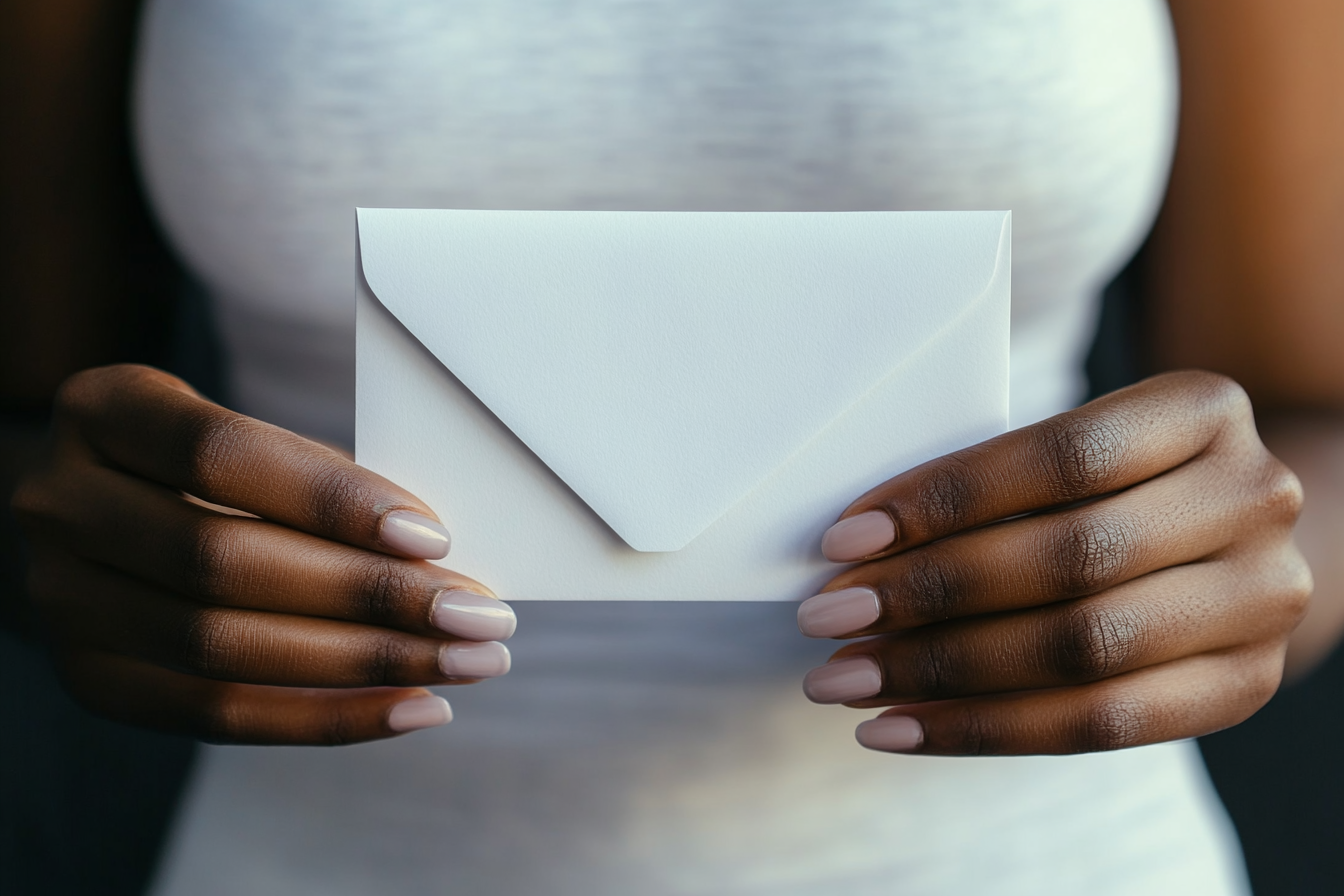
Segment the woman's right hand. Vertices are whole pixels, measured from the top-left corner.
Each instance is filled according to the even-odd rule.
[[[65,383],[56,402],[52,442],[43,463],[22,481],[12,505],[31,543],[30,597],[44,619],[66,687],[89,709],[113,719],[217,742],[259,744],[342,744],[377,739],[450,721],[449,705],[423,687],[469,682],[506,673],[515,614],[480,584],[424,561],[446,556],[450,539],[429,508],[412,495],[320,444],[205,401],[180,380],[152,368],[124,365],[84,371]]]

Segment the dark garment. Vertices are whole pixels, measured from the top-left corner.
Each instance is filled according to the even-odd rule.
[[[0,895],[15,896],[138,896],[147,886],[194,755],[195,745],[190,740],[141,731],[93,717],[81,709],[61,690],[44,650],[0,631],[0,820]]]
[[[1344,892],[1344,850],[1339,846],[1344,835],[1344,748],[1344,651],[1337,649],[1328,661],[1303,682],[1285,688],[1265,708],[1243,724],[1201,739],[1200,745],[1213,780],[1239,832],[1253,889],[1257,896],[1312,896]]]
[[[61,689],[42,643],[36,618],[23,598],[24,547],[7,505],[15,483],[9,477],[37,456],[46,413],[16,413],[6,409],[0,428],[0,546],[0,896],[138,896],[147,888],[196,751],[194,741],[143,731],[96,718],[78,707]],[[172,295],[157,306],[166,319],[140,330],[171,332],[170,344],[157,353],[128,346],[125,358],[158,364],[188,379],[207,395],[221,395],[218,351],[201,292],[185,282],[161,245],[156,248],[150,233],[147,247],[135,260],[148,272],[135,279]]]

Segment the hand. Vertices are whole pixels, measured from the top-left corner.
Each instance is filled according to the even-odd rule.
[[[926,463],[879,486],[853,504],[823,540],[823,552],[833,561],[861,561],[799,607],[799,628],[812,637],[858,638],[806,677],[804,689],[814,702],[893,708],[857,727],[858,741],[871,749],[948,755],[1063,753],[1108,750],[1201,735],[1238,723],[1260,708],[1279,687],[1288,636],[1307,610],[1311,576],[1290,537],[1303,500],[1298,480],[1261,445],[1245,393],[1228,379],[1199,371],[1161,375],[1059,416]]]
[[[448,554],[448,534],[419,499],[323,446],[210,403],[174,377],[145,367],[119,366],[81,372],[62,386],[53,420],[53,442],[43,465],[20,484],[13,506],[32,544],[30,595],[46,624],[66,687],[89,709],[114,719],[220,742],[263,744],[336,744],[381,738],[450,721],[449,704],[420,687],[473,681],[507,672],[510,654],[500,642],[514,630],[514,613],[480,584],[425,562]]]

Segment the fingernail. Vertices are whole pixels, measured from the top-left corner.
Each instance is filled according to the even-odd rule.
[[[829,528],[823,536],[821,547],[823,555],[829,560],[836,562],[847,562],[861,559],[887,548],[895,541],[896,531],[894,523],[889,515],[882,511],[870,511],[841,520]]]
[[[814,596],[800,603],[797,614],[798,627],[805,636],[817,638],[834,638],[858,631],[876,622],[880,615],[880,605],[876,592],[866,587],[852,587]]]
[[[380,536],[385,545],[396,551],[413,557],[433,560],[445,557],[449,551],[452,542],[448,531],[439,523],[420,514],[408,511],[393,511],[384,518],[380,532]]]
[[[387,726],[394,731],[405,732],[444,725],[451,721],[453,717],[449,703],[440,696],[423,696],[408,699],[392,706],[387,719]]]
[[[911,752],[916,750],[922,745],[924,738],[923,728],[916,718],[904,716],[886,716],[863,722],[856,728],[856,738],[861,745],[872,750],[895,752]]]
[[[445,676],[465,678],[490,678],[503,675],[508,672],[511,666],[511,655],[505,645],[492,641],[482,643],[470,642],[449,644],[440,651],[439,666]]]
[[[881,673],[876,663],[869,657],[852,657],[831,662],[808,672],[804,678],[803,691],[810,701],[825,704],[837,704],[876,695],[881,690]]]
[[[506,640],[515,632],[517,620],[513,610],[500,600],[471,592],[453,589],[441,592],[437,597],[431,618],[432,624],[443,631],[471,641],[495,641]]]

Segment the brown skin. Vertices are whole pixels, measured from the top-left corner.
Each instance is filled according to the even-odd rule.
[[[1113,748],[1204,734],[1242,721],[1273,695],[1286,659],[1289,674],[1303,674],[1338,642],[1344,618],[1344,350],[1344,94],[1344,5],[1328,0],[1172,0],[1181,61],[1182,105],[1179,142],[1168,193],[1146,253],[1144,276],[1155,365],[1159,370],[1195,366],[1224,373],[1244,386],[1256,408],[1265,443],[1297,472],[1306,501],[1294,544],[1289,534],[1301,503],[1297,481],[1260,443],[1245,395],[1228,380],[1187,373],[1150,380],[1053,419],[904,474],[854,504],[846,516],[883,505],[904,529],[895,557],[864,564],[833,584],[873,583],[885,596],[883,620],[863,634],[893,633],[845,647],[835,657],[870,653],[883,671],[882,697],[855,706],[909,704],[885,714],[917,717],[925,727],[924,753],[1064,752]],[[967,531],[973,525],[1117,490],[1096,503]],[[1304,554],[1316,576],[1316,597],[1309,607]]]
[[[1314,573],[1317,588],[1311,611],[1289,645],[1289,675],[1302,675],[1338,641],[1344,620],[1344,432],[1344,128],[1344,5],[1332,0],[1174,0],[1172,10],[1181,52],[1182,100],[1181,130],[1166,202],[1148,247],[1146,273],[1155,369],[1201,367],[1231,376],[1250,393],[1264,442],[1300,476],[1307,496],[1298,539]]]
[[[1243,720],[1265,703],[1278,687],[1289,636],[1308,609],[1312,577],[1291,536],[1302,503],[1299,481],[1260,444],[1246,395],[1230,380],[1201,371],[1158,376],[1064,414],[924,464],[884,484],[857,501],[845,515],[876,511],[890,515],[898,534],[895,546],[836,578],[827,591],[864,585],[878,593],[882,614],[875,624],[849,637],[876,635],[841,649],[834,658],[869,655],[881,670],[882,690],[853,706],[902,706],[887,713],[914,717],[924,726],[923,752],[936,754],[1065,753],[1114,749],[1199,735]]]
[[[1344,378],[1339,294],[1344,268],[1344,122],[1330,89],[1344,76],[1344,57],[1331,42],[1344,11],[1322,0],[1291,0],[1271,7],[1248,0],[1181,0],[1173,10],[1183,54],[1184,119],[1172,187],[1152,244],[1153,340],[1161,367],[1204,366],[1246,384],[1277,453],[1298,462],[1307,501],[1300,542],[1317,572],[1318,599],[1300,628],[1311,580],[1290,535],[1301,501],[1298,480],[1261,445],[1244,391],[1225,377],[1193,371],[1156,378],[1074,411],[907,472],[860,499],[848,513],[884,508],[899,526],[895,549],[843,573],[834,584],[872,584],[882,596],[883,617],[838,654],[870,653],[883,669],[884,694],[864,704],[918,717],[925,727],[924,751],[950,754],[1060,752],[1106,749],[1202,734],[1241,721],[1277,688],[1286,653],[1307,665],[1335,641],[1344,618],[1344,578],[1334,548],[1344,530]],[[139,367],[87,371],[66,384],[59,398],[55,442],[15,499],[34,545],[33,596],[50,622],[68,685],[89,706],[111,717],[234,743],[332,743],[388,736],[387,709],[439,678],[433,661],[445,640],[428,628],[428,600],[454,577],[420,561],[390,557],[377,542],[378,519],[397,506],[428,512],[415,498],[311,442],[211,406],[165,375]],[[202,508],[183,492],[262,517],[242,518]],[[36,389],[24,368],[5,381],[11,396]]]
[[[434,599],[443,590],[460,589],[491,596],[484,586],[423,561],[399,556],[379,539],[383,519],[397,509],[434,516],[420,500],[327,447],[204,401],[178,379],[151,368],[123,365],[86,371],[68,380],[58,396],[51,447],[43,464],[28,474],[12,501],[34,549],[29,582],[31,597],[53,633],[67,686],[85,704],[107,716],[216,741],[255,743],[346,743],[390,736],[386,715],[395,703],[424,693],[414,686],[461,683],[439,672],[440,653],[452,640],[430,624]],[[192,497],[246,513],[230,513],[204,506]],[[296,693],[292,688],[351,689]]]

